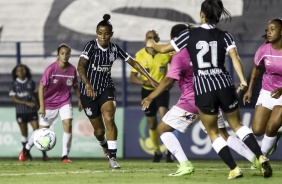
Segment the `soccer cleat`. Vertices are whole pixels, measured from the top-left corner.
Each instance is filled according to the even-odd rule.
[[[261,165],[261,171],[264,177],[264,178],[268,178],[272,176],[272,169],[269,162],[269,159],[267,158],[263,155],[262,154],[259,158],[259,161]]]
[[[33,159],[29,151],[26,151],[25,154],[27,160],[28,158],[31,162]]]
[[[279,141],[280,137],[281,139],[282,133],[282,132],[278,131],[280,132],[277,132],[277,134],[276,141],[274,145],[269,152],[269,155],[275,154],[273,153],[276,151]]]
[[[67,156],[63,156],[61,159],[62,162],[65,163],[71,163],[72,162]]]
[[[106,148],[102,147],[103,152],[104,154],[104,156],[108,161],[109,157],[108,150]]]
[[[160,162],[160,160],[161,160],[163,155],[161,154],[159,154],[155,152],[154,155],[154,157],[152,162]]]
[[[44,156],[43,159],[43,161],[49,161],[53,159],[47,156]]]
[[[249,168],[253,170],[259,169],[260,170],[261,170],[261,166],[259,161],[256,157],[255,155],[252,160],[253,165]]]
[[[172,155],[170,151],[167,151],[166,158],[166,162],[170,163],[173,162],[174,162],[174,160]]]
[[[119,169],[122,167],[117,163],[116,158],[112,157],[113,158],[109,158],[109,167],[113,169]]]
[[[190,175],[194,173],[195,171],[194,167],[191,162],[188,161],[184,164],[178,165],[178,170],[174,173],[169,174],[169,176],[177,176]]]
[[[229,172],[229,175],[227,179],[234,179],[243,177],[243,174],[241,170],[237,165],[234,169]]]
[[[20,162],[25,162],[26,161],[26,157],[24,153],[24,148],[23,148],[20,153],[18,159]]]

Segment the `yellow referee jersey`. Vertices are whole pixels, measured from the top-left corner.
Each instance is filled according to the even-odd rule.
[[[136,53],[135,58],[136,61],[140,63],[152,77],[153,78],[158,82],[159,82],[165,77],[168,70],[168,64],[169,64],[171,60],[171,56],[169,54],[165,54],[157,53],[154,57],[148,53],[147,52],[145,48],[142,49]],[[148,80],[145,76],[141,74],[141,77],[143,81],[147,81]],[[143,87],[148,90],[152,90],[155,88],[151,87],[143,86]],[[130,72],[139,73],[136,69],[133,68]]]

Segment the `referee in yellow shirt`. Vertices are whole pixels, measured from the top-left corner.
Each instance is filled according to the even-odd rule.
[[[149,127],[149,134],[154,147],[154,157],[153,162],[160,162],[162,157],[162,153],[159,146],[159,136],[157,132],[157,128],[158,122],[157,113],[158,111],[161,119],[166,113],[168,111],[170,95],[168,90],[160,95],[155,99],[153,101],[148,108],[144,111],[146,116]],[[145,47],[138,51],[135,56],[136,61],[139,62],[156,81],[159,82],[165,77],[168,70],[168,65],[171,60],[171,56],[168,54],[164,54],[158,53],[152,48],[147,48]],[[146,77],[142,75],[136,70],[132,68],[130,78],[131,82],[142,86],[141,91],[142,100],[148,96],[154,89],[149,82]],[[160,40],[159,36],[155,30],[149,30],[146,34],[146,40],[145,38],[146,43],[148,39],[154,39],[156,43]],[[173,162],[172,155],[168,150],[166,161],[169,162]]]

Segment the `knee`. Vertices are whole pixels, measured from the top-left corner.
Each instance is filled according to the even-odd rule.
[[[262,136],[262,135],[266,132],[258,127],[252,127],[253,134],[258,137]]]

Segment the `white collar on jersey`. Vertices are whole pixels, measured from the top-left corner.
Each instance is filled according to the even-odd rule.
[[[20,83],[24,83],[28,80],[27,77],[23,80],[22,80],[18,78],[15,79]]]
[[[210,24],[202,24],[201,27],[205,29],[211,29],[215,28],[215,26]]]
[[[107,51],[108,50],[108,46],[107,48],[103,48],[99,45],[98,40],[97,38],[96,40],[97,44],[99,48],[103,51]]]

